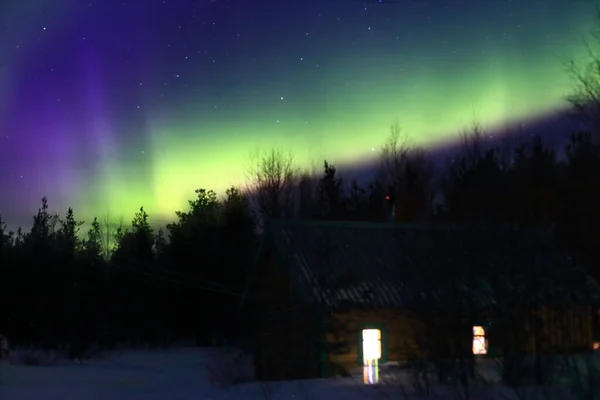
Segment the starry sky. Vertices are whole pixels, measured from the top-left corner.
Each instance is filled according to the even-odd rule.
[[[70,205],[84,219],[107,214],[131,216],[142,204],[155,217],[172,219],[199,187],[221,191],[243,180],[253,151],[276,146],[291,149],[298,164],[304,166],[326,158],[338,166],[373,161],[393,122],[398,120],[414,142],[428,147],[451,142],[473,121],[496,127],[561,111],[571,83],[563,65],[566,59],[584,57],[582,37],[592,29],[595,3],[584,0],[392,0],[386,2],[351,0],[24,0],[1,2],[0,17],[0,211],[9,222],[29,224],[42,196],[48,196],[52,209],[63,211]]]

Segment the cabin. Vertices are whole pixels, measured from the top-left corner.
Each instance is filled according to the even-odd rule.
[[[600,302],[600,286],[573,264],[569,256],[557,248],[549,231],[519,227],[461,226],[454,225],[316,221],[271,223],[265,229],[262,242],[240,306],[240,312],[255,346],[257,378],[264,380],[303,379],[343,375],[362,367],[366,381],[375,380],[379,366],[390,361],[401,362],[416,358],[489,357],[513,352],[512,356],[591,351],[600,338],[595,337],[594,316]]]

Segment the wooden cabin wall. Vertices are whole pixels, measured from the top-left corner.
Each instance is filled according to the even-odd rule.
[[[272,253],[265,261],[264,270],[255,288],[257,298],[254,303],[258,311],[255,326],[257,333],[257,350],[256,359],[257,379],[264,380],[305,379],[320,377],[320,367],[318,349],[315,345],[317,332],[314,315],[310,313],[294,298],[291,285],[285,274],[277,264],[278,260]]]
[[[432,335],[438,339],[446,331],[450,335],[457,326],[449,327],[448,322],[441,317],[425,322],[425,318],[432,318],[433,313],[423,312],[421,317],[418,313],[392,309],[367,311],[357,310],[331,314],[334,330],[327,332],[326,340],[330,347],[339,351],[328,351],[329,373],[336,376],[343,372],[358,368],[360,330],[369,326],[384,326],[387,361],[405,361],[409,355],[425,355],[434,349],[419,348],[419,339],[428,334],[425,327],[439,326],[439,330]],[[483,321],[493,321],[486,334],[490,347],[490,356],[500,356],[503,352],[503,347],[508,345],[515,349],[516,344],[510,339],[515,332],[507,332],[506,329],[523,329],[519,337],[524,337],[523,355],[535,355],[554,354],[564,352],[580,352],[591,350],[593,338],[592,311],[590,307],[566,307],[562,308],[543,308],[537,312],[534,311],[519,324],[512,320],[507,323],[492,317],[492,312],[473,316],[474,321],[464,321],[464,341],[460,340],[465,355],[470,354],[472,341],[472,325],[485,325]],[[457,339],[448,337],[443,346],[449,346],[447,355],[453,353],[451,341]],[[440,349],[435,349],[436,354],[441,355]],[[537,317],[537,328],[533,323]]]
[[[401,310],[384,309],[371,311],[353,310],[341,313],[332,313],[330,317],[333,321],[329,324],[338,328],[326,333],[326,342],[333,348],[341,350],[336,352],[328,351],[327,360],[329,365],[328,369],[329,375],[338,375],[346,371],[350,371],[358,367],[359,353],[359,336],[362,329],[366,329],[371,325],[375,327],[384,326],[384,342],[387,361],[401,361],[406,359],[407,355],[416,351],[415,334],[420,324]]]
[[[480,315],[479,320],[491,322],[486,333],[489,343],[490,356],[499,356],[506,352],[506,348],[510,348],[513,354],[529,356],[540,355],[548,355],[567,352],[584,352],[592,349],[593,339],[593,319],[592,308],[587,306],[572,306],[568,307],[543,307],[539,309],[513,310],[502,317],[498,311],[490,310]]]
[[[573,306],[571,307],[560,307],[549,308],[545,307],[531,313],[531,317],[524,324],[526,331],[529,335],[529,339],[527,345],[527,352],[530,354],[538,354],[542,355],[569,352],[580,352],[592,349],[593,337],[593,317],[591,307],[582,306],[578,307]]]

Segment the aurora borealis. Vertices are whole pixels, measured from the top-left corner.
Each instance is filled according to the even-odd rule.
[[[595,4],[585,0],[398,0],[397,4],[343,0],[89,0],[20,0],[0,5],[0,210],[8,221],[28,224],[43,195],[48,197],[53,209],[62,211],[71,204],[82,219],[109,213],[129,216],[143,204],[151,215],[171,219],[175,210],[183,208],[197,187],[220,191],[241,181],[252,150],[276,145],[291,149],[300,165],[325,158],[336,164],[370,161],[397,119],[415,142],[428,146],[450,141],[475,119],[490,127],[550,114],[563,108],[570,84],[563,61],[585,55],[582,38],[592,28]]]

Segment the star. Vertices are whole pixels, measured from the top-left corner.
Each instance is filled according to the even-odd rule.
[[[343,157],[345,152],[373,160],[378,153],[379,139],[366,145],[364,132],[400,118],[416,141],[435,132],[453,134],[461,130],[460,121],[470,121],[475,107],[483,120],[506,118],[509,110],[528,116],[540,97],[548,116],[559,102],[546,87],[566,84],[563,75],[550,73],[561,66],[546,66],[556,58],[549,46],[561,31],[561,45],[576,56],[582,17],[575,12],[555,16],[537,14],[515,0],[491,1],[486,14],[474,4],[466,15],[452,5],[474,0],[339,0],[303,2],[279,2],[277,19],[256,12],[256,2],[225,0],[154,0],[137,10],[133,0],[90,1],[72,7],[65,5],[58,14],[51,12],[53,2],[40,2],[35,14],[23,14],[25,30],[4,29],[7,54],[0,59],[0,111],[6,111],[0,119],[0,164],[10,161],[6,154],[22,155],[19,150],[44,133],[62,159],[45,163],[49,173],[64,181],[64,170],[83,170],[79,192],[95,185],[105,188],[97,203],[129,203],[121,186],[126,186],[125,177],[86,173],[85,155],[93,156],[97,142],[102,145],[100,161],[108,169],[139,171],[152,165],[193,172],[201,181],[181,177],[178,193],[167,193],[159,200],[146,187],[172,187],[167,174],[139,175],[135,198],[157,208],[155,213],[171,215],[176,201],[198,185],[219,191],[225,177],[200,173],[208,167],[205,134],[220,152],[238,152],[244,142],[228,143],[238,130],[245,141],[270,144],[266,137],[272,133],[284,148],[295,141],[291,135],[305,135],[307,147],[323,142],[323,157]],[[120,156],[120,147],[147,160],[140,168]],[[519,38],[520,63],[512,63],[511,40]],[[58,184],[48,190],[50,199],[66,199]],[[33,172],[16,163],[13,169],[34,180]],[[491,107],[514,98],[520,100],[511,107]],[[62,26],[59,14],[66,19],[78,17],[77,23]],[[297,146],[299,164],[304,162],[306,149]],[[455,105],[446,107],[439,94],[452,98]],[[489,143],[500,139],[498,135],[485,134]],[[73,196],[74,208],[79,209],[79,196]],[[492,86],[486,98],[480,93]],[[146,158],[145,146],[153,145]],[[218,153],[214,159],[230,159]],[[354,124],[344,119],[365,120]],[[0,207],[6,201],[0,192]],[[498,14],[498,22],[488,16]],[[510,83],[510,91],[500,89]]]

